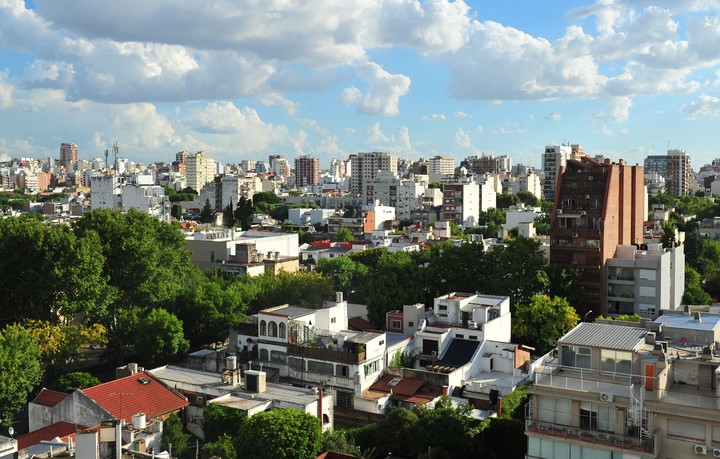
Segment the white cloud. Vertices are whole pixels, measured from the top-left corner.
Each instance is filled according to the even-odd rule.
[[[424,116],[421,118],[424,120],[441,120],[443,121],[447,119],[446,115],[441,113],[440,114],[434,113],[433,114]]]
[[[519,128],[505,127],[500,127],[502,128],[493,129],[493,134],[500,135],[521,135],[526,133],[527,132],[523,129]]]
[[[13,105],[13,94],[14,88],[11,84],[4,82],[5,78],[3,74],[0,74],[0,109],[8,108]]]
[[[480,154],[481,150],[472,144],[472,139],[469,133],[461,128],[459,128],[454,135],[455,144],[464,152],[468,154],[475,155]]]
[[[545,116],[546,121],[547,120],[554,121],[559,121],[562,119],[562,115],[556,112],[554,112]]]
[[[477,132],[483,134],[485,131],[484,127],[482,126],[478,126],[476,129]]]
[[[367,62],[357,66],[358,76],[370,86],[365,94],[355,87],[346,88],[341,95],[341,100],[347,104],[355,104],[358,112],[362,114],[376,116],[391,116],[399,114],[399,99],[409,91],[410,83],[410,78],[401,74],[391,74],[382,69],[381,65],[371,62]]]
[[[409,129],[405,126],[400,126],[398,133],[384,133],[379,123],[375,123],[368,131],[366,143],[374,150],[385,151],[397,155],[414,155],[418,154],[411,142]]]
[[[453,116],[456,118],[465,119],[470,118],[473,116],[461,111],[457,111],[453,113]]]
[[[709,94],[701,94],[696,100],[688,104],[683,105],[680,109],[681,113],[687,114],[689,118],[694,120],[711,117],[720,117],[720,98],[708,95]]]
[[[606,100],[606,111],[594,114],[593,117],[596,121],[623,122],[627,121],[629,117],[629,111],[632,105],[632,100],[628,97],[614,97]]]

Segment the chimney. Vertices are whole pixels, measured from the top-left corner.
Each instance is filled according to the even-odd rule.
[[[447,385],[443,385],[442,388],[442,392],[443,396],[448,396],[449,394],[449,386]]]
[[[654,332],[647,332],[645,336],[645,343],[648,344],[654,345],[656,342],[656,333]]]
[[[694,316],[693,322],[696,323],[702,323],[701,313],[699,311],[695,313]]]
[[[319,420],[321,429],[322,429],[323,425],[323,388],[319,386],[318,391],[318,407],[317,416]]]
[[[340,292],[336,292],[336,303],[340,303],[343,302],[343,292],[339,291]]]

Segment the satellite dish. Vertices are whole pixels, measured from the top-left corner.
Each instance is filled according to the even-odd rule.
[[[13,436],[15,432],[13,427],[11,425],[8,429],[8,432],[11,438]]]

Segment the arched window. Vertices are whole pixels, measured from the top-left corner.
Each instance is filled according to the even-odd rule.
[[[266,322],[265,320],[261,320],[260,325],[260,334],[261,336],[265,336],[266,334],[266,329],[267,327]]]
[[[267,361],[269,360],[268,356],[269,354],[267,349],[261,349],[259,354],[260,360]]]
[[[285,339],[286,337],[286,327],[285,323],[281,322],[279,325],[279,338]]]
[[[277,337],[277,325],[274,321],[270,321],[269,323],[268,336],[273,337]]]
[[[323,413],[322,417],[323,423],[324,424],[328,424],[330,422],[329,417],[327,414]]]

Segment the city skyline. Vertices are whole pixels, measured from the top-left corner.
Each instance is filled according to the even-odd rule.
[[[356,152],[383,151],[402,158],[450,156],[458,160],[475,154],[509,155],[514,162],[538,167],[545,145],[580,143],[588,153],[641,164],[646,155],[664,154],[669,147],[688,150],[694,170],[720,156],[710,135],[720,113],[720,26],[716,1],[630,2],[603,0],[588,2],[517,1],[512,9],[494,2],[429,0],[425,1],[346,2],[258,3],[160,1],[153,4],[80,0],[71,2],[5,0],[0,7],[0,152],[11,156],[58,157],[61,142],[77,143],[81,159],[97,158],[117,140],[121,156],[140,162],[171,161],[179,150],[201,151],[223,163],[268,159],[271,154],[284,154],[290,161],[301,155],[319,156],[321,168],[327,168],[331,158],[345,158]]]

